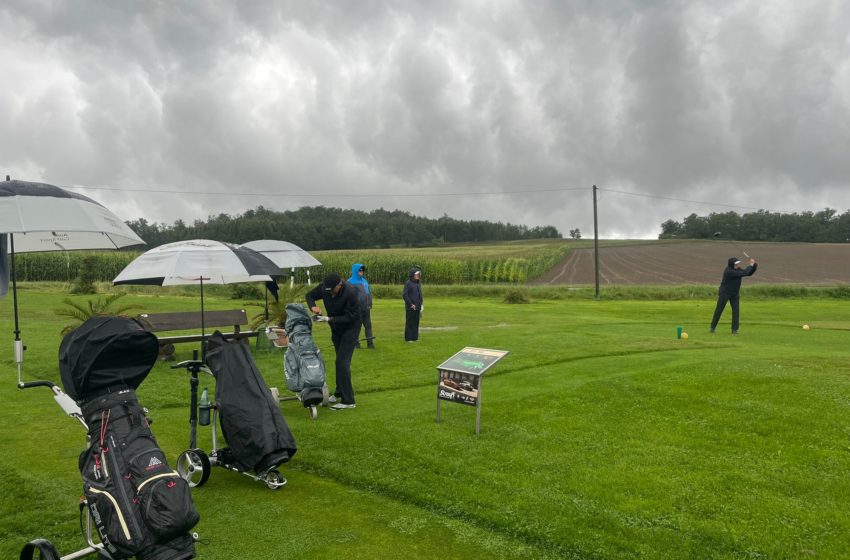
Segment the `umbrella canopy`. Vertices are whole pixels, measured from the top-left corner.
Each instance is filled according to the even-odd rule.
[[[113,281],[114,285],[131,284],[159,285],[161,286],[209,283],[220,284],[260,281],[270,281],[272,276],[278,276],[282,273],[276,264],[258,252],[229,243],[202,239],[175,242],[160,246],[145,252],[126,266]]]
[[[0,183],[0,298],[5,295],[7,278],[11,279],[14,313],[14,350],[18,373],[18,387],[27,387],[21,380],[21,367],[23,360],[24,347],[20,337],[15,270],[15,257],[16,253],[100,249],[115,249],[145,243],[142,239],[119,218],[106,208],[92,199],[56,186],[42,183],[12,180],[7,176],[6,181]]]
[[[113,249],[145,243],[129,226],[103,206],[90,198],[49,184],[12,180],[0,182],[0,234],[13,234],[14,253],[98,249]]]
[[[309,253],[296,245],[285,241],[271,240],[257,240],[240,245],[261,253],[271,260],[282,269],[289,268],[296,268],[320,265],[321,263]]]
[[[228,243],[202,239],[196,239],[166,244],[147,251],[128,264],[113,281],[113,285],[132,284],[155,285],[163,286],[195,284],[200,286],[201,329],[202,341],[201,346],[202,360],[206,355],[206,341],[204,315],[204,283],[227,284],[258,281],[273,282],[271,277],[280,275],[281,271],[275,263],[256,251]]]

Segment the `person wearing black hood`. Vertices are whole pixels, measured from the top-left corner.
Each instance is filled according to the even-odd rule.
[[[332,339],[336,354],[335,366],[336,388],[329,400],[334,404],[329,408],[336,410],[355,408],[355,397],[352,383],[350,366],[361,325],[361,316],[359,300],[356,288],[342,279],[338,273],[330,273],[325,277],[323,282],[307,293],[305,298],[311,311],[317,315],[321,315],[321,309],[316,305],[316,301],[321,298],[326,310],[326,315],[321,319],[327,321],[331,329]]]
[[[741,261],[734,257],[728,259],[728,265],[724,271],[718,294],[718,298],[717,303],[711,323],[710,332],[714,333],[718,323],[728,301],[732,309],[732,320],[731,331],[734,336],[738,333],[739,325],[739,294],[742,277],[753,275],[756,271],[758,266],[756,261],[750,257],[748,268],[742,269],[740,267]]]
[[[421,276],[421,270],[417,267],[413,267],[408,274],[408,279],[404,287],[403,294],[406,310],[405,333],[405,342],[414,342],[418,341],[418,334],[420,318],[423,306],[423,300],[420,282]]]

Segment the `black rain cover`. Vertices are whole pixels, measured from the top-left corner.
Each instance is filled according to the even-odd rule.
[[[156,362],[159,346],[156,336],[142,327],[136,320],[125,317],[94,317],[87,320],[79,327],[64,337],[59,348],[59,364],[61,379],[65,392],[78,402],[88,401],[114,387],[129,387],[135,389],[142,383]]]
[[[294,455],[297,448],[294,438],[285,421],[275,400],[256,366],[248,346],[240,343],[228,343],[220,332],[216,331],[208,340],[206,362],[216,379],[215,400],[219,411],[222,431],[233,455],[235,465],[243,471],[253,470],[257,472],[277,465],[269,465],[269,458],[282,459],[271,462],[283,463]]]

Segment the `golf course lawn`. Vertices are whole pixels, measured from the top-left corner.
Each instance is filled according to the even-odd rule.
[[[192,492],[201,515],[199,559],[327,558],[368,559],[381,558],[847,558],[850,528],[850,302],[834,299],[749,299],[743,290],[741,335],[730,336],[728,309],[715,335],[707,332],[714,301],[540,301],[512,306],[494,297],[429,297],[426,285],[420,343],[403,342],[404,310],[400,300],[377,299],[373,313],[377,351],[357,350],[352,364],[357,409],[333,412],[323,408],[314,422],[296,400],[280,404],[299,445],[297,456],[280,468],[289,484],[276,492],[240,474],[214,468],[208,483]],[[0,303],[0,471],[0,558],[14,558],[28,539],[49,538],[64,555],[81,547],[78,504],[82,486],[76,461],[86,442],[82,426],[64,415],[45,388],[15,389],[11,297]],[[151,427],[172,463],[188,443],[188,375],[160,362],[137,393],[155,421]],[[53,313],[67,295],[23,288],[20,293],[22,337],[28,347],[23,377],[59,381],[56,354],[64,321]],[[475,436],[475,408],[443,402],[441,423],[436,423],[436,366],[466,345],[511,351],[485,375],[482,388],[481,435]],[[196,297],[129,295],[122,300],[149,312],[197,310]],[[256,350],[255,357],[269,385],[285,389],[281,351]],[[314,329],[333,386],[333,350],[326,325]],[[230,309],[243,304],[223,298],[209,298],[207,309]],[[195,344],[178,345],[177,359],[189,359]],[[198,445],[210,449],[209,428],[201,427]],[[675,338],[679,324],[690,335],[686,341]],[[213,389],[215,381],[207,376],[200,385]]]

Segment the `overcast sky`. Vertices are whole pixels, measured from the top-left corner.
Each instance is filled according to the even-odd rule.
[[[402,209],[420,215],[556,226],[565,236],[576,227],[588,238],[593,232],[591,185],[600,186],[599,216],[601,237],[656,237],[664,219],[728,210],[815,211],[828,206],[844,213],[850,206],[850,3],[845,0],[660,1],[654,0],[397,1],[99,1],[4,0],[0,7],[0,173],[70,187],[103,203],[125,220],[144,218],[153,222],[193,221],[224,212],[234,215],[259,205],[278,210],[318,205],[363,209]]]

